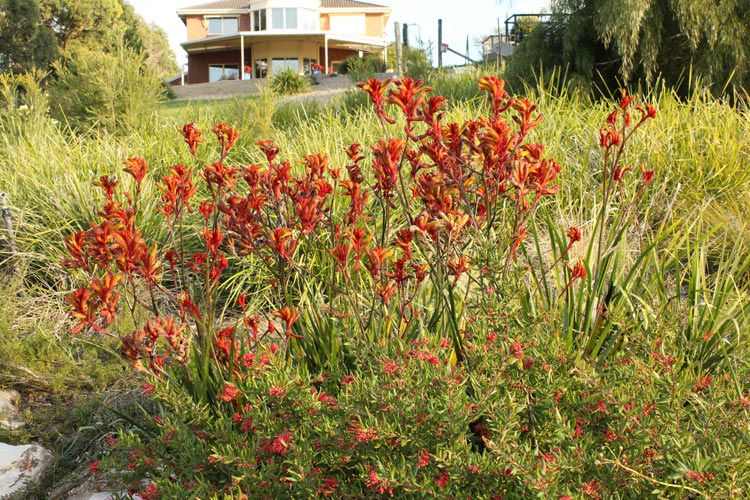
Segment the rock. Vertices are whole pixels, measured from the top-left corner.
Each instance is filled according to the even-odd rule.
[[[25,423],[14,419],[17,413],[15,405],[19,398],[18,392],[11,390],[0,391],[0,428],[3,428],[13,430],[22,427]]]
[[[0,498],[21,491],[26,485],[37,481],[46,466],[52,458],[50,452],[40,446],[32,445],[12,446],[0,442]]]

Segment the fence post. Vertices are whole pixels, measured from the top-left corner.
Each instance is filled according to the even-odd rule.
[[[13,259],[17,252],[17,247],[14,233],[12,217],[9,209],[7,205],[7,193],[0,191],[0,215],[2,216],[4,237],[3,246],[5,247],[3,253],[5,253],[2,265],[2,270],[5,275],[11,275],[15,273],[15,265]]]

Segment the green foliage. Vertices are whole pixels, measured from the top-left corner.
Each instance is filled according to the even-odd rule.
[[[438,343],[419,338],[413,345],[373,346],[367,366],[352,377],[326,374],[313,381],[280,360],[272,348],[255,356],[232,396],[211,409],[190,403],[166,384],[157,384],[155,396],[168,411],[154,414],[154,422],[141,432],[123,433],[101,467],[125,472],[120,480],[140,493],[157,492],[165,497],[223,498],[245,494],[260,498],[308,498],[317,496],[375,498],[490,498],[494,495],[510,498],[555,498],[589,493],[616,498],[682,498],[686,492],[696,496],[741,496],[746,492],[750,471],[742,465],[750,456],[740,437],[746,432],[747,400],[733,393],[732,384],[717,377],[708,380],[689,369],[677,370],[667,360],[672,353],[657,339],[639,339],[630,353],[599,369],[577,358],[562,356],[556,340],[536,341],[554,333],[536,326],[501,336],[493,328],[506,329],[506,320],[496,317],[482,333],[471,338],[477,369],[470,372],[463,366],[449,368],[444,364],[450,353]],[[154,481],[148,490],[143,478]]]
[[[412,47],[403,47],[404,55],[404,62],[406,69],[406,75],[413,78],[427,81],[433,69],[429,54],[432,50],[431,47]]]
[[[0,73],[0,132],[7,134],[20,133],[30,125],[35,126],[45,126],[49,109],[48,98],[42,84],[45,74],[37,71],[33,71],[28,73],[18,74]]]
[[[108,48],[117,45],[128,27],[122,20],[124,2],[120,0],[40,0],[40,6],[45,24],[55,31],[57,36],[60,48],[64,51],[71,48],[74,44],[87,45],[91,48]]]
[[[620,87],[619,81],[628,84],[642,82],[652,84],[657,76],[686,97],[695,87],[706,86],[716,95],[724,94],[728,89],[741,95],[750,81],[750,59],[747,51],[750,46],[749,11],[743,3],[682,0],[674,1],[557,0],[552,5],[552,20],[540,26],[527,36],[512,59],[509,68],[513,79],[526,78],[541,65],[547,72],[557,67],[596,83],[605,85],[600,91],[606,94]]]
[[[381,57],[374,55],[368,55],[361,57],[352,56],[346,59],[341,63],[338,69],[338,73],[351,76],[352,81],[363,81],[373,76],[377,73],[381,73],[386,71],[385,63]]]
[[[92,126],[99,126],[112,132],[128,130],[138,125],[153,112],[154,108],[165,93],[154,67],[145,64],[146,55],[122,45],[118,50],[111,52],[103,52],[80,47],[71,52],[65,63],[56,65],[57,79],[51,90],[52,108],[53,113],[59,120],[68,122],[75,128],[84,130]]]
[[[268,86],[274,94],[282,96],[285,95],[293,95],[301,93],[309,89],[310,85],[308,78],[291,69],[286,69],[270,77],[268,82]]]
[[[5,0],[0,6],[0,73],[7,72],[22,73],[34,70],[48,71],[52,63],[57,57],[57,46],[55,36],[51,29],[41,23],[41,14],[36,0]]]
[[[179,73],[179,67],[174,53],[169,45],[168,36],[162,28],[154,23],[148,25],[143,18],[134,12],[134,8],[128,3],[124,3],[122,19],[127,27],[123,37],[128,46],[139,52],[146,53],[145,63],[149,66],[154,68],[161,79],[172,77]]]
[[[46,394],[63,395],[81,391],[99,390],[114,382],[121,374],[121,364],[113,343],[108,342],[92,344],[91,338],[75,338],[58,336],[57,332],[66,327],[64,317],[39,317],[36,311],[54,308],[53,302],[27,293],[17,283],[5,284],[0,288],[0,305],[4,313],[0,325],[0,386],[13,386],[24,391],[40,391]],[[100,345],[96,350],[91,348],[95,345]],[[82,365],[87,367],[85,371],[81,371]]]
[[[313,122],[317,120],[324,111],[323,107],[315,101],[304,101],[300,103],[284,103],[277,106],[273,114],[272,122],[274,127],[280,130],[289,131],[303,122]]]
[[[94,51],[117,52],[123,43],[137,52],[146,54],[145,63],[162,78],[174,75],[178,69],[174,55],[169,47],[166,34],[156,25],[149,26],[130,4],[122,0],[8,0],[0,4],[0,72],[11,71],[17,73],[26,72],[35,69],[46,71],[51,69],[54,62],[77,57],[83,48]]]

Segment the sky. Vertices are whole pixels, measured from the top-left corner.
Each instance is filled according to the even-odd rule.
[[[548,8],[548,0],[370,0],[370,2],[389,6],[393,9],[386,31],[387,40],[394,40],[394,22],[409,23],[409,39],[421,38],[424,42],[433,41],[433,47],[437,45],[438,19],[443,18],[443,43],[447,43],[451,49],[465,54],[467,35],[469,40],[469,51],[471,59],[480,59],[482,49],[475,43],[495,31],[499,20],[503,31],[505,18],[513,14],[539,13]],[[186,28],[175,12],[179,9],[203,3],[208,0],[125,0],[134,6],[136,12],[148,22],[158,24],[167,34],[172,48],[177,56],[178,63],[186,62],[186,56],[180,45],[186,38]],[[463,64],[463,58],[446,52],[443,57],[443,65]],[[433,60],[437,56],[433,51]]]

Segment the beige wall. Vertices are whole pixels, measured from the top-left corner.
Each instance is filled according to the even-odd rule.
[[[330,15],[328,14],[321,14],[320,17],[320,29],[323,31],[329,31],[330,29]]]
[[[187,40],[190,41],[202,39],[208,36],[207,25],[204,15],[198,15],[194,16],[186,16]],[[239,21],[239,31],[250,31],[251,27],[250,15],[241,15]],[[229,15],[225,17],[238,17],[236,16]]]
[[[191,41],[204,38],[207,36],[207,26],[205,25],[203,16],[189,16],[186,18],[187,32],[187,40]]]
[[[367,13],[366,16],[366,35],[374,37],[383,37],[385,30],[386,16],[383,14],[371,14]]]

